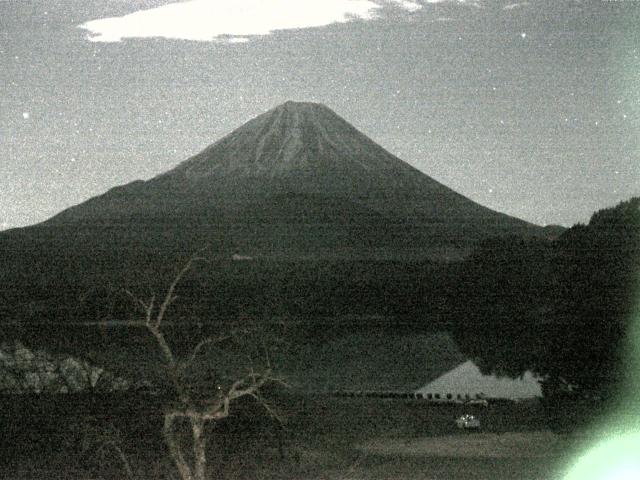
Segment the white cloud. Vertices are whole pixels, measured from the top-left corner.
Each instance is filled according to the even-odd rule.
[[[116,42],[126,38],[145,38],[158,37],[199,41],[223,41],[233,43],[247,42],[249,36],[266,35],[274,31],[325,26],[335,23],[343,23],[357,19],[370,20],[376,18],[379,11],[385,4],[394,4],[412,12],[419,10],[423,7],[414,1],[404,0],[206,0],[190,0],[185,2],[174,3],[155,8],[135,12],[125,16],[99,19],[83,23],[80,28],[90,31],[89,40],[101,42]]]
[[[406,0],[390,0],[391,3],[398,5],[403,8],[411,12],[414,12],[419,10],[423,8],[422,5],[419,4],[415,2]]]
[[[517,3],[509,4],[503,7],[503,10],[511,10],[525,6],[529,5],[529,3],[527,2],[523,2],[521,3]]]
[[[475,1],[461,0],[460,0],[424,0],[425,2],[431,4],[446,3],[450,3],[469,4],[474,5],[480,2]]]
[[[422,0],[428,4],[444,4],[455,5],[468,6],[478,8],[484,8],[482,3],[478,0]]]

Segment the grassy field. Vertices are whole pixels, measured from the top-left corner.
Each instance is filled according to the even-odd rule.
[[[209,430],[210,478],[294,480],[435,479],[554,479],[567,462],[576,440],[570,436],[552,433],[547,427],[544,414],[538,404],[493,405],[487,408],[452,405],[434,406],[422,401],[397,399],[351,398],[288,394],[273,399],[284,420],[284,427],[277,427],[274,422],[256,414],[255,406],[247,403],[238,406],[233,416]],[[55,405],[40,401],[9,408],[4,398],[2,461],[1,478],[19,480],[48,478],[76,480],[125,478],[117,457],[108,448],[102,459],[91,445],[83,451],[83,425],[90,421],[99,429],[106,425],[113,425],[112,436],[126,453],[138,479],[175,478],[160,437],[160,401],[150,404],[147,397],[108,404],[75,405],[69,401]],[[459,432],[454,423],[456,416],[467,412],[476,414],[483,424],[480,433]]]

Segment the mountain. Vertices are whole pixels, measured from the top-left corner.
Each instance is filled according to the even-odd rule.
[[[185,259],[206,246],[209,262],[190,278],[192,290],[181,294],[184,311],[173,315],[235,318],[244,314],[294,316],[300,318],[404,315],[413,319],[421,318],[424,299],[434,296],[448,271],[436,261],[460,259],[482,241],[495,236],[547,236],[545,229],[483,207],[430,178],[383,149],[324,105],[288,102],[253,119],[198,154],[155,178],[123,185],[62,212],[39,225],[0,232],[0,321],[52,322],[80,322],[121,318],[132,313],[130,299],[120,296],[124,287],[162,292]],[[430,318],[437,323],[437,311]]]
[[[405,163],[375,143],[327,107],[312,103],[287,102],[255,118],[175,168],[148,181],[138,181],[122,186],[62,212],[40,226],[56,227],[129,229],[158,228],[179,232],[180,236],[202,237],[197,232],[210,231],[205,237],[215,237],[225,249],[238,250],[252,256],[393,258],[402,257],[422,258],[461,255],[483,238],[499,235],[544,235],[543,230],[526,222],[485,208],[457,193]]]

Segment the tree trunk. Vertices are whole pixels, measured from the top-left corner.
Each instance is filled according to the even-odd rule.
[[[205,423],[203,419],[199,417],[197,418],[191,417],[191,423],[193,438],[194,466],[194,476],[195,480],[205,480],[206,470],[206,438],[203,434],[204,426]]]
[[[178,470],[182,480],[195,480],[191,469],[185,459],[180,446],[175,436],[174,426],[174,422],[177,417],[171,413],[166,413],[164,419],[163,435],[170,452],[172,458]]]

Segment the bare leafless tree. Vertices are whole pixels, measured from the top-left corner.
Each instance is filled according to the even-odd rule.
[[[231,405],[237,400],[243,397],[252,397],[264,406],[270,414],[277,417],[274,411],[259,394],[260,389],[268,383],[285,383],[273,375],[268,354],[260,365],[253,361],[241,371],[237,372],[230,386],[224,388],[219,385],[209,385],[209,391],[204,394],[194,395],[191,388],[188,372],[198,356],[205,348],[232,340],[238,336],[248,333],[247,330],[222,332],[218,335],[205,338],[199,341],[186,356],[180,358],[176,355],[167,339],[163,326],[169,308],[177,299],[176,289],[184,277],[192,268],[195,261],[204,260],[199,257],[192,257],[177,273],[160,302],[153,296],[148,300],[143,300],[127,289],[127,294],[142,311],[143,317],[142,321],[131,321],[126,324],[130,326],[144,327],[152,335],[164,361],[164,371],[168,380],[176,393],[177,399],[165,408],[162,433],[170,454],[182,480],[205,480],[207,467],[207,440],[204,427],[210,422],[217,422],[229,416]],[[191,428],[191,451],[188,455],[177,434],[177,427],[185,421]]]

